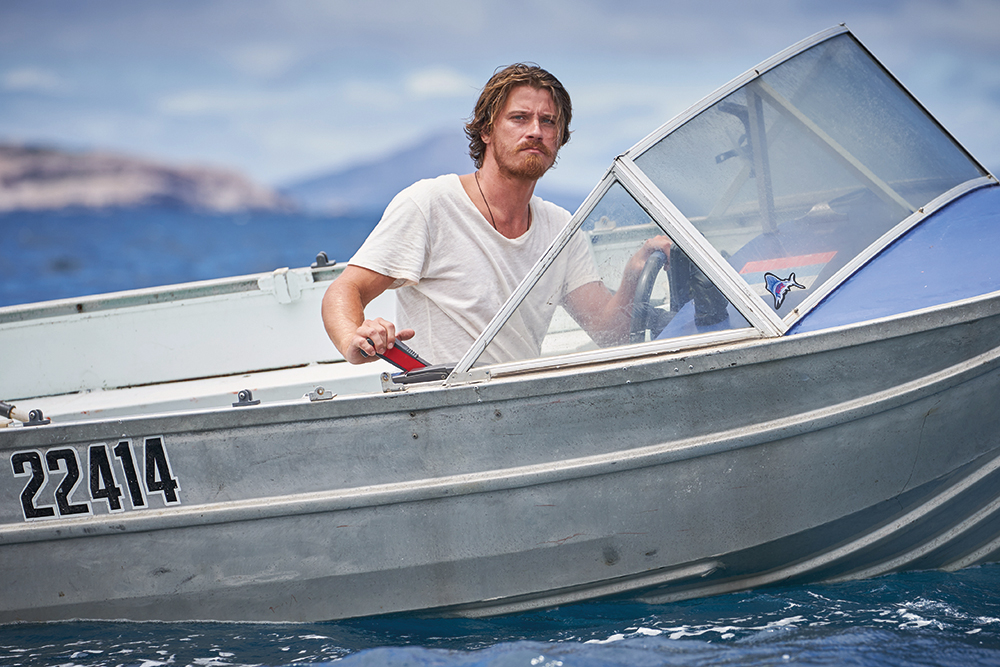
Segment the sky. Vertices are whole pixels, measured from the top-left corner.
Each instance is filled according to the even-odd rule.
[[[589,191],[616,156],[709,93],[781,50],[821,30],[844,23],[975,157],[997,174],[1000,163],[1000,0],[698,0],[372,0],[367,2],[327,0],[1,0],[0,5],[0,142],[116,151],[178,164],[206,164],[236,169],[264,184],[278,186],[381,157],[442,131],[461,131],[481,88],[496,68],[515,62],[535,62],[556,75],[571,93],[574,107],[573,136],[547,180],[551,186]]]

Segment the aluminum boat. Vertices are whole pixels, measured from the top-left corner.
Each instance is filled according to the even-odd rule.
[[[0,308],[1,391],[7,428],[0,428],[0,622],[71,619],[306,621],[384,614],[495,615],[607,596],[664,602],[772,585],[866,578],[909,569],[957,569],[997,560],[1000,544],[1000,193],[997,180],[957,143],[844,26],[807,38],[737,78],[618,157],[576,214],[472,347],[432,368],[401,373],[384,362],[348,366],[325,337],[319,315],[320,298],[341,267],[324,263],[261,275]],[[564,310],[556,309],[536,356],[496,363],[525,302],[549,298],[547,273],[582,234],[606,283],[614,290],[626,260],[651,235],[670,236],[670,261],[655,253],[644,271],[633,309],[630,340],[599,347]],[[393,300],[386,294],[371,311],[392,318]]]

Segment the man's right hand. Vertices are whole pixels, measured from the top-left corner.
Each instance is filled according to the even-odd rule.
[[[377,354],[384,354],[386,350],[392,347],[396,340],[404,341],[413,337],[415,333],[413,329],[405,329],[397,332],[393,323],[381,318],[377,318],[373,320],[365,320],[357,329],[346,350],[342,351],[347,361],[353,364],[368,363],[378,359]]]
[[[394,324],[381,318],[369,319],[364,318],[364,308],[375,298],[391,286],[393,282],[392,278],[364,268],[348,265],[337,279],[333,281],[324,296],[322,307],[323,322],[330,339],[348,362],[354,364],[368,363],[377,359],[376,353],[384,353],[397,339],[406,341],[416,333],[410,328],[397,332]]]

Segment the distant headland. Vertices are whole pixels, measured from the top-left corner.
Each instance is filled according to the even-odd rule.
[[[95,209],[151,206],[189,209],[206,212],[222,213],[289,210],[295,207],[288,199],[269,187],[255,183],[235,170],[201,165],[180,166],[104,151],[70,151],[41,146],[0,144],[0,213],[78,207]]]

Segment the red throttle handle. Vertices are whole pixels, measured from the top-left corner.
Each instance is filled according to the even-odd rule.
[[[388,348],[384,354],[380,354],[376,353],[378,357],[383,359],[406,372],[424,367],[429,366],[429,362],[423,359],[415,352],[401,342],[395,341],[393,348]],[[370,338],[366,338],[367,342],[374,347],[374,343]],[[370,355],[361,350],[362,355],[366,357]]]

